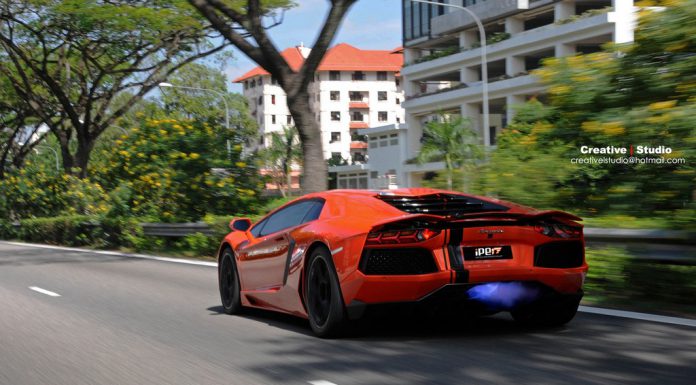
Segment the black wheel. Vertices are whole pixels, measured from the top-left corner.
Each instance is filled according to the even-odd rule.
[[[545,328],[561,326],[571,321],[577,312],[580,300],[579,298],[566,298],[557,301],[538,304],[534,304],[517,309],[511,312],[512,317],[520,324],[527,327],[538,328]]]
[[[222,303],[224,310],[227,314],[234,314],[239,313],[242,309],[240,294],[240,286],[239,277],[237,272],[235,260],[231,249],[228,248],[223,251],[223,254],[220,260],[219,279],[219,287]]]
[[[344,306],[338,281],[329,252],[323,248],[316,248],[308,258],[305,282],[306,294],[305,299],[310,325],[316,335],[323,338],[338,337],[344,330],[346,324]]]

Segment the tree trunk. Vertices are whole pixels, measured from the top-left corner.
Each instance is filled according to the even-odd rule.
[[[92,150],[94,146],[94,141],[90,139],[87,143],[83,142],[78,143],[78,148],[74,158],[75,158],[75,162],[74,167],[79,168],[78,174],[79,178],[86,178],[88,175],[88,164],[90,159],[90,155]]]
[[[309,100],[309,94],[305,91],[292,96],[288,95],[288,107],[294,119],[301,140],[303,156],[303,170],[302,193],[307,193],[323,191],[328,188],[328,168],[327,163],[324,157],[321,131],[319,126],[310,107]]]

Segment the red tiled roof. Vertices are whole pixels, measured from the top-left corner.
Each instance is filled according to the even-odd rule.
[[[293,71],[298,71],[304,62],[304,58],[301,53],[299,47],[293,47],[285,49],[281,52],[281,56],[285,59]],[[245,80],[256,76],[263,75],[269,75],[269,73],[261,67],[257,66],[243,75],[234,80],[233,79],[233,83],[243,82]]]
[[[326,53],[317,71],[390,71],[399,72],[403,64],[403,55],[401,52],[392,50],[362,50],[346,43],[341,43],[329,49]],[[289,64],[294,71],[297,71],[303,63],[304,59],[296,46],[282,51],[281,54]],[[260,67],[256,67],[233,81],[237,83],[259,75],[268,75],[267,71]]]

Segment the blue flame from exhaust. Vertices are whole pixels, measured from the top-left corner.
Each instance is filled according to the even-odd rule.
[[[490,309],[495,310],[510,310],[522,305],[533,302],[541,296],[541,291],[538,287],[520,282],[493,282],[480,284],[468,289],[467,293],[470,299],[480,302]]]

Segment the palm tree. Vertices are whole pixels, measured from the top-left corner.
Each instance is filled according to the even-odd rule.
[[[292,165],[300,162],[302,158],[302,150],[298,135],[298,131],[296,127],[292,126],[285,126],[282,132],[272,132],[270,144],[259,152],[260,159],[267,168],[271,170],[275,182],[278,186],[283,197],[291,196],[292,170]]]
[[[444,161],[446,167],[447,185],[448,189],[452,189],[454,172],[456,168],[464,169],[474,165],[483,155],[482,147],[478,140],[477,134],[472,130],[470,120],[457,116],[452,116],[440,114],[439,119],[427,123],[424,128],[421,149],[416,159],[419,164],[435,161]]]

